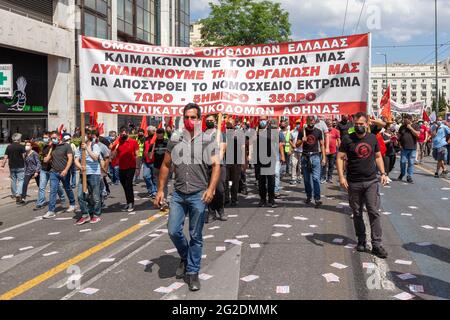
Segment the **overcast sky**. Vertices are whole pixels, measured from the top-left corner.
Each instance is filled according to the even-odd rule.
[[[388,62],[423,63],[434,63],[434,5],[434,0],[366,0],[357,31],[356,27],[364,0],[348,0],[348,7],[346,23],[344,34],[372,32],[373,60],[374,64],[384,64],[384,57],[375,55],[376,52],[386,52],[388,56]],[[313,39],[317,38],[342,35],[343,25],[347,0],[273,0],[280,3],[284,9],[289,12],[293,40]],[[438,43],[448,43],[439,49],[439,61],[450,56],[450,0],[438,0]],[[208,16],[209,10],[209,2],[219,2],[215,0],[191,0],[191,20],[194,21]],[[375,48],[377,46],[399,46],[418,45],[433,45],[429,47]]]

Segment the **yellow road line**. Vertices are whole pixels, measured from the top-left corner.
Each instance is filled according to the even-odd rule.
[[[96,253],[104,249],[140,229],[145,225],[140,223],[129,228],[97,245],[62,263],[54,267],[19,286],[5,293],[0,296],[0,300],[9,300],[22,294],[52,277],[65,270],[72,265],[76,264]],[[168,211],[160,211],[157,217],[153,216],[146,219],[147,222],[151,222],[163,216],[167,215]]]
[[[415,165],[415,167],[417,167],[422,170],[434,176],[434,172],[431,171],[427,169],[420,165]],[[449,180],[446,178],[439,178],[442,180],[450,184],[450,180]]]

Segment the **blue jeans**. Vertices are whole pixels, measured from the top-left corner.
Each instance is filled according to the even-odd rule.
[[[40,177],[39,184],[39,189],[38,198],[36,204],[37,206],[41,206],[45,204],[46,200],[46,190],[47,184],[50,178],[50,172],[42,170],[40,172],[39,179]],[[59,197],[63,203],[65,201],[65,197],[64,192],[60,184],[58,184],[58,189],[57,193]]]
[[[277,159],[275,169],[275,194],[276,194],[280,192],[280,183],[281,167],[281,163],[279,159]]]
[[[304,181],[305,191],[308,199],[312,199],[312,194],[314,194],[314,200],[318,201],[321,199],[320,190],[321,163],[321,155],[315,154],[310,156],[310,165],[308,162],[307,156],[302,156],[302,166]]]
[[[49,211],[54,212],[55,212],[56,204],[56,198],[60,181],[62,181],[66,194],[69,199],[70,205],[75,205],[75,199],[73,191],[70,184],[70,181],[67,175],[64,177],[61,176],[60,173],[51,171],[50,174],[50,194],[49,207]]]
[[[168,222],[168,233],[178,252],[182,260],[187,260],[186,273],[189,274],[194,274],[200,271],[203,242],[202,233],[203,229],[205,213],[207,206],[201,199],[204,191],[200,191],[192,194],[182,194],[174,190],[170,204],[170,210]],[[183,232],[183,230],[186,214],[189,218],[189,227],[190,241],[187,240]]]
[[[75,165],[73,163],[71,167],[69,170],[68,175],[70,175],[70,180],[72,189],[73,188],[75,188],[77,183],[76,182],[76,176],[77,170]]]
[[[401,152],[401,176],[405,176],[406,172],[408,177],[412,177],[412,176],[414,172],[414,164],[416,156],[416,150],[414,149],[402,149]],[[407,169],[407,165],[408,163],[408,167]]]
[[[23,168],[20,168],[16,169],[10,169],[11,187],[11,192],[12,196],[18,197],[21,196],[22,192],[24,179],[25,173],[25,169]]]
[[[155,195],[157,191],[157,185],[154,178],[154,169],[153,164],[149,164],[145,163],[143,165],[143,176],[146,186],[147,190],[150,195]]]
[[[119,172],[119,166],[113,167],[111,163],[109,166],[110,176],[111,174],[111,180],[113,184],[118,185],[120,183]]]
[[[86,194],[83,193],[83,188],[82,183],[78,183],[78,200],[81,212],[83,217],[87,217],[91,215],[100,216],[101,212],[101,183],[102,179],[101,175],[87,175],[87,185],[88,193]]]

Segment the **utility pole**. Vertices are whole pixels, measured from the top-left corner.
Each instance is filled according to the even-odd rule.
[[[439,112],[439,98],[438,79],[438,43],[437,22],[438,17],[437,12],[437,0],[435,0],[435,74],[436,94],[436,116],[438,116]]]

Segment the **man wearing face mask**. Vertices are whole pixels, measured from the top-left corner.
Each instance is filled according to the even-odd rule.
[[[416,155],[417,139],[420,134],[420,129],[417,124],[413,124],[412,117],[411,115],[405,115],[403,119],[403,124],[400,128],[398,133],[398,137],[401,148],[401,158],[400,162],[401,168],[401,172],[398,178],[400,182],[407,173],[407,183],[414,183],[412,178],[414,170],[414,163]]]
[[[311,203],[313,195],[315,202],[315,208],[319,208],[322,204],[320,187],[321,169],[326,163],[326,155],[324,137],[322,131],[315,127],[315,117],[311,116],[307,116],[307,126],[299,134],[298,139],[301,139],[303,148],[302,159],[302,166],[306,196],[305,204]]]
[[[447,138],[450,133],[450,128],[442,121],[442,117],[438,117],[437,123],[433,126],[431,130],[433,147],[433,158],[437,161],[437,165],[435,174],[435,178],[439,178],[440,175],[439,172],[442,169],[441,175],[445,175],[449,173],[446,169],[445,164],[447,157]]]
[[[126,127],[122,127],[120,131],[120,137],[111,147],[111,151],[112,158],[116,158],[119,166],[119,179],[125,193],[127,203],[121,211],[134,212],[134,201],[133,180],[138,163],[139,149],[138,143],[133,139],[129,138],[128,134],[128,130]]]
[[[176,272],[176,277],[181,278],[185,277],[190,291],[200,290],[199,274],[201,262],[203,242],[202,233],[207,205],[212,201],[220,176],[220,163],[218,155],[218,145],[211,146],[212,141],[201,132],[201,109],[197,104],[191,103],[185,106],[183,113],[184,123],[184,129],[181,135],[173,135],[168,145],[168,149],[161,167],[157,195],[153,205],[160,208],[164,201],[164,194],[163,190],[168,178],[171,165],[175,166],[175,174],[174,190],[170,203],[170,210],[167,229],[168,233],[180,256],[181,260]],[[186,215],[189,219],[190,242],[185,236],[183,231]]]
[[[44,163],[50,163],[51,167],[49,179],[50,181],[50,197],[48,211],[42,218],[47,219],[55,217],[56,199],[60,182],[62,182],[67,196],[69,200],[70,205],[66,212],[75,212],[75,199],[73,191],[71,187],[69,178],[67,176],[73,161],[73,152],[71,146],[59,139],[59,134],[55,131],[51,133],[52,145],[47,155],[44,159]]]
[[[46,131],[43,135],[43,141],[42,139],[44,145],[40,153],[41,166],[41,170],[39,176],[39,185],[38,198],[36,204],[36,211],[46,206],[46,188],[48,183],[50,179],[50,174],[51,166],[50,162],[44,162],[44,158],[48,155],[51,148],[52,143],[50,137],[51,133]],[[57,193],[59,197],[61,202],[65,202],[65,197],[63,189],[59,183]]]
[[[148,194],[149,194],[150,198],[154,199],[156,195],[157,189],[157,183],[154,178],[154,158],[150,156],[154,147],[155,137],[154,137],[156,129],[154,126],[148,126],[147,131],[148,135],[144,142],[143,161],[143,175],[147,190]]]
[[[353,125],[349,120],[348,122],[348,117],[347,115],[343,115],[341,116],[341,120],[337,125],[337,129],[339,130],[341,139],[346,135],[350,134],[349,133],[348,130],[353,127]]]
[[[79,183],[78,188],[78,201],[80,206],[81,216],[75,223],[77,225],[81,225],[89,222],[92,223],[96,223],[100,221],[101,207],[101,169],[100,165],[101,155],[101,151],[100,147],[97,143],[96,137],[97,135],[95,131],[87,131],[86,133],[87,137],[86,142],[81,144],[81,145],[77,150],[75,156],[75,164],[80,171],[81,174],[86,171],[88,195],[84,193],[82,183]],[[86,166],[82,166],[81,162],[82,152],[86,151]],[[82,178],[80,175],[80,182]]]
[[[384,259],[387,257],[387,252],[382,246],[381,238],[382,234],[380,215],[379,209],[380,203],[380,198],[378,190],[377,167],[381,175],[381,182],[384,186],[387,182],[387,175],[385,171],[383,160],[377,139],[375,135],[368,132],[368,118],[367,114],[361,112],[354,115],[354,132],[343,137],[339,150],[337,162],[337,167],[341,186],[348,191],[349,201],[350,206],[353,212],[353,218],[354,226],[358,242],[356,250],[360,252],[367,251],[365,224],[363,218],[363,207],[366,206],[370,223],[372,246],[372,254]],[[347,177],[344,176],[344,160],[347,159]]]

